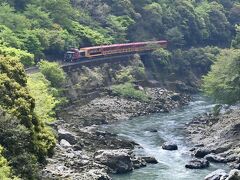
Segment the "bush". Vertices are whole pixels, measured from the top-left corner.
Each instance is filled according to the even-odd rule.
[[[45,79],[44,75],[40,73],[35,73],[37,74],[32,74],[28,77],[28,81],[27,83],[29,90],[30,94],[35,100],[35,107],[34,111],[39,118],[44,122],[51,122],[55,120],[55,114],[54,109],[57,105],[59,102],[54,96],[52,92],[50,90],[50,83],[49,81]]]
[[[124,83],[126,84],[115,85],[111,87],[111,88],[114,94],[115,93],[119,95],[127,98],[131,98],[142,101],[149,101],[149,96],[143,91],[135,89],[133,84],[129,83]]]
[[[171,53],[168,51],[162,48],[160,48],[152,52],[152,54],[153,58],[157,60],[158,62],[158,64],[165,66],[169,65],[169,62],[171,58]]]
[[[146,79],[146,75],[145,68],[141,60],[139,55],[137,54],[135,54],[133,58],[130,62],[130,66],[124,67],[118,72],[116,74],[116,78],[117,82],[122,83],[128,82],[132,82],[140,80],[141,81],[145,79]]]
[[[43,61],[43,59],[38,65],[42,74],[46,77],[46,79],[50,81],[52,86],[55,87],[59,87],[65,82],[66,78],[66,76],[63,70],[58,63],[54,62]]]

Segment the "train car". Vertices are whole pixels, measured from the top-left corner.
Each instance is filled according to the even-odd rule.
[[[134,53],[148,51],[150,51],[158,48],[161,47],[165,48],[167,45],[167,41],[150,41],[146,42],[139,42],[135,43],[117,44],[100,46],[89,47],[81,48],[80,50],[76,49],[72,49],[65,54],[65,61],[77,61],[81,59],[82,58],[93,58],[103,56],[109,56],[117,54]]]

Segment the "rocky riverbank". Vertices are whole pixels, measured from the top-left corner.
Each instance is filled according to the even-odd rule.
[[[65,109],[58,114],[63,119],[67,119],[67,122],[70,123],[76,124],[79,126],[85,126],[105,124],[113,123],[119,121],[123,120],[127,120],[133,117],[141,116],[146,115],[153,113],[168,112],[175,108],[180,107],[188,103],[190,99],[189,96],[178,93],[164,89],[160,88],[146,88],[145,90],[150,99],[148,102],[144,102],[136,100],[132,98],[125,98],[115,95],[110,92],[105,96],[97,98],[86,104],[77,103]]]
[[[196,146],[190,150],[196,158],[203,158],[210,162],[219,163],[227,163],[232,169],[236,169],[240,170],[240,108],[236,109],[231,109],[215,117],[213,114],[205,114],[194,118],[187,126],[187,131],[191,140]]]
[[[157,163],[157,160],[153,157],[138,157],[133,153],[133,149],[136,147],[142,148],[139,145],[132,141],[121,139],[116,135],[111,133],[100,131],[98,130],[98,126],[104,124],[115,123],[119,121],[131,119],[133,117],[145,115],[152,113],[163,112],[168,112],[173,109],[179,107],[188,103],[190,97],[160,88],[146,88],[145,90],[150,98],[150,102],[143,102],[132,99],[128,99],[113,95],[110,93],[105,96],[97,98],[86,104],[77,103],[65,109],[58,114],[60,120],[50,125],[56,130],[58,137],[58,143],[55,149],[55,153],[52,158],[48,158],[48,164],[44,168],[41,176],[45,179],[103,179],[111,179],[109,176],[110,173],[126,173],[138,168],[146,166],[149,163]]]

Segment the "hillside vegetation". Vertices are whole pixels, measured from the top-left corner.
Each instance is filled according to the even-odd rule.
[[[62,57],[62,53],[70,47],[80,47],[103,44],[120,43],[130,41],[138,41],[167,39],[171,47],[185,47],[194,46],[215,45],[223,47],[230,47],[232,39],[235,35],[235,25],[240,23],[240,6],[238,0],[227,0],[209,1],[205,0],[195,1],[186,0],[180,1],[158,0],[64,0],[28,0],[24,1],[10,0],[0,0],[0,32],[1,50],[0,54],[7,54],[19,57],[25,65],[32,65],[32,57],[29,53],[33,54],[36,59],[47,57]],[[233,45],[237,47],[235,40]]]

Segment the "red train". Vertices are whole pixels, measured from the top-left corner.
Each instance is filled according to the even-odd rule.
[[[77,61],[83,58],[91,58],[103,56],[107,56],[119,54],[132,53],[139,52],[150,51],[156,49],[160,47],[165,48],[167,45],[167,41],[150,41],[146,42],[138,42],[134,43],[118,44],[109,45],[99,46],[89,47],[81,48],[80,50],[76,49],[72,49],[66,52],[64,59],[66,61],[71,61],[69,62]]]

